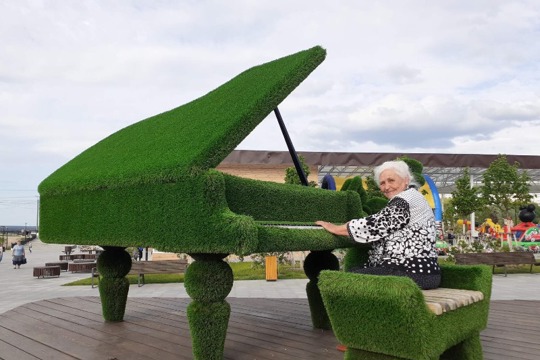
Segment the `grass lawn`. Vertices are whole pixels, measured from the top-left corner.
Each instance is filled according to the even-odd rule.
[[[251,262],[237,262],[229,264],[233,270],[234,280],[265,280],[265,269],[262,267],[253,267]],[[184,280],[184,274],[147,274],[145,277],[145,284],[156,283],[182,283]],[[278,279],[305,279],[306,276],[302,268],[296,267],[294,268],[289,265],[278,265]],[[529,273],[530,269],[530,265],[506,265],[507,274],[525,273]],[[91,277],[65,284],[64,286],[85,285],[91,285]],[[131,284],[137,284],[138,280],[136,275],[129,275],[128,278]],[[495,274],[504,274],[504,267],[495,267]],[[540,266],[533,266],[533,273],[540,273]],[[440,258],[439,262],[443,263],[447,261]],[[450,261],[448,263],[454,263]]]
[[[229,263],[233,271],[234,280],[265,280],[265,269],[262,267],[253,268],[251,262],[237,262],[235,263]],[[180,283],[184,281],[184,274],[147,274],[145,277],[145,284],[156,283]],[[294,268],[288,265],[280,265],[278,268],[278,279],[305,279],[306,276],[302,268],[298,267]],[[87,285],[91,285],[91,277],[65,284],[64,286]],[[136,275],[129,275],[128,278],[131,284],[137,284],[138,280]]]

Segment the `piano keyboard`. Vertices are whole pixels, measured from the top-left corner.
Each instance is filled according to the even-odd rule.
[[[319,225],[311,224],[313,225],[303,224],[290,224],[270,223],[265,223],[259,222],[260,225],[268,227],[291,228],[289,229],[303,229],[301,230],[308,229],[314,229],[319,230],[323,229],[323,227]]]

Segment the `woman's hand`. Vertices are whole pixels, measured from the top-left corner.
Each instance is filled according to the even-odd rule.
[[[335,235],[344,236],[348,236],[348,233],[347,224],[339,225],[324,221],[317,221],[314,223],[322,227],[327,231]]]

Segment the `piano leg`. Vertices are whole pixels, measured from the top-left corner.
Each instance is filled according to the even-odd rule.
[[[228,263],[222,260],[229,254],[190,254],[195,260],[186,270],[184,283],[186,291],[193,301],[186,307],[192,342],[194,360],[219,360],[223,359],[224,346],[230,314],[230,305],[225,299],[231,291],[233,284],[233,273]]]
[[[126,276],[129,272],[131,267],[131,257],[125,250],[125,248],[121,247],[103,246],[104,250],[97,260],[97,270],[102,277],[98,285],[102,307],[102,315],[105,320],[111,322],[118,322],[123,321],[129,289],[129,282]]]
[[[306,258],[304,264],[304,270],[310,281],[307,283],[306,290],[311,313],[312,323],[314,328],[331,330],[331,324],[318,287],[318,276],[322,270],[339,270],[339,262],[336,256],[330,251],[312,251]]]

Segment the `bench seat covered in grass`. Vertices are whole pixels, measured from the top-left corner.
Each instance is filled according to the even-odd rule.
[[[249,69],[205,95],[186,104],[131,125],[109,136],[86,150],[54,172],[40,184],[40,237],[44,242],[102,246],[105,250],[98,259],[97,266],[101,278],[99,286],[104,318],[108,321],[122,321],[129,284],[125,276],[130,271],[131,258],[123,248],[133,246],[150,246],[163,251],[190,254],[195,260],[187,269],[185,277],[186,290],[193,300],[188,309],[195,359],[221,359],[230,310],[226,298],[233,285],[232,269],[222,259],[229,254],[245,255],[263,252],[308,250],[329,261],[317,262],[317,269],[335,268],[338,261],[327,255],[334,249],[350,246],[348,240],[320,230],[303,230],[263,226],[265,222],[311,223],[320,219],[340,223],[363,215],[359,194],[350,190],[339,192],[287,184],[280,184],[241,178],[217,171],[216,167],[264,119],[325,59],[326,51],[318,46]],[[316,327],[324,327],[328,322],[323,305],[318,305],[315,313]],[[318,289],[312,286],[307,295],[315,299],[310,292]]]
[[[479,333],[487,326],[492,279],[490,268],[484,265],[470,266],[442,265],[442,278],[441,289],[423,291],[408,277],[380,276],[342,272],[326,270],[321,272],[318,284],[336,338],[348,348],[344,358],[348,360],[371,359],[405,359],[426,360],[430,359],[479,360],[483,358]]]

